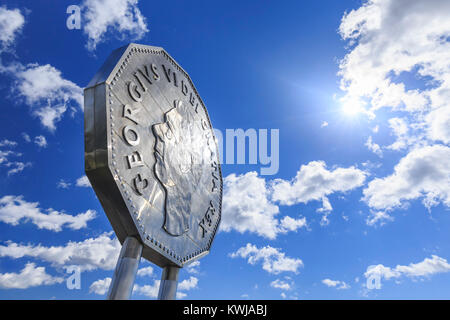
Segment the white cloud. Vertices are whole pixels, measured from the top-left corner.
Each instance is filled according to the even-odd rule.
[[[10,46],[14,41],[16,37],[21,31],[25,23],[25,19],[20,10],[18,9],[12,9],[10,10],[5,7],[7,6],[2,6],[0,9],[0,37],[1,49],[3,50]]]
[[[17,68],[17,89],[21,95],[25,98],[27,103],[32,106],[40,102],[46,102],[53,105],[59,102],[63,105],[72,99],[81,109],[83,105],[83,93],[82,89],[72,82],[63,78],[60,71],[48,64],[47,65],[29,64],[25,67],[20,65]]]
[[[327,215],[331,212],[332,208],[327,195],[337,192],[346,192],[362,185],[367,173],[355,167],[328,169],[323,161],[312,161],[306,165],[302,165],[295,178],[290,181],[278,179],[267,182],[255,172],[249,172],[240,175],[230,174],[224,180],[223,213],[221,225],[221,231],[228,231],[235,230],[241,233],[251,232],[270,239],[275,239],[278,234],[294,231],[302,227],[307,227],[306,218],[295,219],[291,217],[285,217],[280,220],[275,217],[279,212],[279,207],[275,204],[278,202],[283,205],[293,205],[299,203],[307,203],[313,200],[322,200],[322,208],[316,210],[324,214],[321,224],[328,224]]]
[[[58,188],[67,189],[71,186],[71,183],[67,182],[62,179],[57,183],[57,186]]]
[[[11,155],[15,155],[14,154],[13,152],[9,150],[5,151],[0,150],[0,164],[5,163],[9,162],[8,161],[8,157]]]
[[[13,147],[17,146],[17,142],[6,139],[2,139],[4,140],[0,141],[0,147]]]
[[[306,203],[312,200],[323,200],[324,197],[335,192],[343,192],[351,190],[362,185],[366,176],[365,172],[352,166],[348,168],[337,168],[333,170],[328,170],[324,161],[312,161],[306,165],[302,165],[296,176],[292,181],[288,181],[280,179],[275,179],[273,185],[273,192],[272,199],[286,205],[292,205],[298,203]]]
[[[30,167],[32,164],[29,162],[16,161],[9,159],[12,157],[18,157],[22,156],[22,153],[10,150],[0,150],[0,165],[9,168],[7,172],[8,176],[18,173],[22,171],[27,167]],[[3,139],[0,143],[0,147],[7,148],[12,148],[17,146],[17,142],[6,139]]]
[[[271,287],[283,290],[291,290],[291,284],[283,280],[277,279],[273,281],[270,284]]]
[[[153,280],[153,284],[149,285],[145,285],[141,286],[142,285],[135,284],[133,288],[133,294],[138,294],[146,296],[152,298],[157,298],[159,291],[160,284],[160,280]],[[191,277],[182,281],[178,285],[177,290],[183,290],[181,291],[177,291],[176,296],[177,299],[184,299],[187,295],[184,291],[188,291],[197,288],[198,282],[197,277]]]
[[[450,33],[450,3],[445,0],[432,0],[424,2],[420,0],[371,0],[364,3],[359,9],[351,11],[343,17],[339,30],[342,37],[356,44],[341,62],[340,73],[342,77],[341,86],[346,93],[347,98],[370,98],[371,109],[376,110],[384,106],[407,111],[415,111],[427,108],[428,98],[434,97],[436,103],[448,93],[438,90],[448,86],[448,73],[443,72],[448,66],[450,42],[444,41]],[[405,83],[392,80],[392,75],[398,75],[402,72],[411,72],[418,68],[417,74],[423,77],[430,76],[435,80],[442,81],[436,88],[421,92],[415,89],[406,89]]]
[[[8,156],[9,156],[14,152],[7,150],[9,151],[4,151],[0,150],[0,164],[5,163],[9,162],[8,161]]]
[[[440,141],[446,144],[450,144],[450,107],[446,106],[445,107],[441,107],[434,110],[427,115],[425,120],[427,124],[428,130],[427,128],[428,137],[432,140],[436,141]]]
[[[83,175],[83,176],[77,179],[76,182],[76,186],[81,187],[91,187],[91,185],[86,175]]]
[[[242,233],[248,231],[270,239],[275,239],[277,235],[291,231],[295,231],[299,228],[307,226],[305,218],[295,219],[291,217],[285,217],[280,220],[274,217],[280,212],[275,200],[284,205],[291,205],[302,202],[306,203],[312,200],[322,200],[322,207],[316,211],[324,213],[321,224],[328,224],[327,216],[332,209],[327,195],[337,192],[345,192],[362,185],[367,173],[354,167],[344,168],[337,168],[333,170],[327,170],[324,161],[313,161],[301,167],[295,178],[291,181],[276,179],[267,183],[264,178],[258,176],[256,172],[250,172],[240,175],[231,174],[224,179],[223,219],[221,225],[221,231],[228,231],[235,230]]]
[[[178,286],[178,290],[188,291],[189,290],[197,288],[198,282],[198,278],[192,276],[188,279],[186,279],[180,282]]]
[[[53,132],[56,128],[56,123],[60,121],[67,108],[71,106],[72,111],[77,110],[72,106],[77,106],[83,110],[83,89],[72,82],[63,78],[60,71],[48,64],[44,65],[32,64],[24,65],[17,61],[13,62],[6,66],[2,64],[0,59],[0,72],[9,75],[13,80],[12,91],[22,98],[26,104],[30,106],[33,115],[39,118],[43,126]],[[14,42],[15,37],[22,28],[25,22],[25,19],[19,9],[8,10],[4,6],[0,8],[0,53]],[[24,137],[27,142],[31,139],[26,133]],[[43,140],[38,137],[38,141],[42,147]]]
[[[147,285],[141,286],[137,284],[134,285],[133,290],[133,294],[138,294],[146,296],[152,298],[157,298],[159,290],[160,284],[160,280],[154,280],[152,285]]]
[[[339,29],[342,37],[350,41],[350,51],[340,63],[341,88],[345,93],[343,100],[363,100],[362,107],[374,117],[377,110],[384,108],[387,112],[396,111],[395,116],[387,121],[396,140],[385,149],[406,152],[389,176],[372,180],[364,191],[364,200],[373,210],[366,223],[370,225],[381,224],[393,218],[385,212],[399,208],[405,208],[411,200],[420,199],[428,209],[440,203],[450,207],[450,148],[435,143],[450,144],[450,49],[450,2],[445,0],[368,0],[358,10],[353,10],[344,16]]]
[[[329,125],[327,121],[323,121],[321,125],[321,128],[323,128]]]
[[[188,279],[186,279],[180,282],[177,288],[176,298],[178,299],[182,299],[186,297],[187,297],[187,293],[181,291],[187,291],[198,288],[198,278],[192,276]]]
[[[40,229],[45,229],[57,232],[61,231],[63,227],[67,227],[73,230],[78,230],[87,226],[87,222],[95,218],[96,214],[95,210],[88,210],[75,216],[67,214],[63,212],[59,212],[51,208],[45,210],[46,214],[42,209],[38,207],[39,203],[35,202],[28,202],[23,200],[23,196],[17,196],[7,195],[0,198],[0,221],[13,225],[17,225],[22,221],[29,221],[34,224]]]
[[[418,137],[410,133],[410,125],[407,120],[403,118],[399,118],[395,117],[388,120],[391,129],[393,133],[396,137],[396,141],[390,145],[386,147],[387,149],[396,150],[396,151],[406,149],[406,148],[419,142]]]
[[[6,165],[6,164],[10,162],[9,159],[10,156],[14,156],[18,157],[23,155],[22,154],[18,152],[15,152],[11,150],[1,150],[0,148],[0,164]],[[14,147],[18,144],[14,141],[12,141],[5,139],[0,142],[0,147]]]
[[[88,50],[95,50],[97,45],[104,40],[105,36],[108,32],[113,35],[119,38],[132,38],[136,40],[142,38],[148,31],[146,22],[138,7],[138,0],[85,0],[82,4],[83,20],[83,31],[88,37],[88,41],[87,46]]]
[[[24,257],[30,257],[50,263],[54,267],[61,267],[69,265],[76,265],[80,266],[81,270],[86,270],[88,271],[97,269],[110,270],[114,269],[120,252],[121,246],[118,240],[114,237],[110,237],[110,233],[105,233],[95,238],[89,238],[79,242],[69,241],[66,245],[60,246],[52,246],[48,247],[40,245],[26,244],[28,245],[20,244],[8,240],[5,245],[0,245],[0,257],[8,257],[16,259]]]
[[[83,107],[83,93],[82,88],[78,87],[75,83],[65,79],[61,76],[61,72],[52,66],[48,65],[29,64],[27,67],[19,67],[16,76],[16,89],[20,95],[24,97],[28,105],[35,109],[34,113],[40,118],[42,124],[51,131],[56,130],[56,123],[60,121],[69,104],[77,105],[81,110]]]
[[[280,233],[285,233],[289,231],[296,231],[300,228],[307,227],[307,222],[305,217],[304,217],[297,219],[287,216],[285,216],[280,222],[279,227]]]
[[[251,232],[270,239],[275,239],[279,231],[279,222],[275,217],[279,212],[279,208],[269,200],[269,191],[266,185],[265,179],[258,176],[256,172],[249,172],[242,175],[229,174],[224,180],[224,187],[222,211],[222,219],[220,227],[222,231],[228,231],[235,230],[241,233],[247,232]]]
[[[198,274],[199,272],[200,265],[200,261],[196,260],[198,261],[195,261],[186,266],[185,269],[188,273],[194,274]]]
[[[143,277],[148,276],[152,276],[153,274],[153,268],[150,266],[142,268],[140,268],[137,272],[137,276]]]
[[[25,267],[18,273],[0,273],[0,288],[5,289],[25,289],[38,286],[45,285],[52,285],[57,283],[61,283],[64,279],[60,277],[55,277],[50,275],[46,272],[45,267],[38,267],[33,263],[27,263]]]
[[[366,220],[367,225],[371,226],[380,225],[380,226],[385,224],[388,221],[393,221],[393,217],[392,217],[388,214],[386,212],[380,211],[372,211],[369,216]]]
[[[25,168],[30,167],[32,166],[31,162],[26,162],[26,163],[19,161],[15,161],[11,162],[8,162],[4,164],[6,167],[10,168],[7,173],[8,176],[18,173],[22,172]]]
[[[231,253],[229,256],[232,258],[240,257],[246,259],[249,264],[254,265],[259,262],[262,262],[262,269],[272,274],[278,274],[284,272],[291,272],[298,273],[298,269],[304,265],[301,259],[286,257],[284,253],[279,250],[281,249],[274,248],[270,246],[266,246],[261,248],[257,248],[254,244],[246,243],[248,244],[244,247],[239,248],[236,252]]]
[[[63,115],[67,109],[66,105],[60,105],[56,106],[46,106],[39,109],[34,112],[36,116],[40,119],[42,125],[51,131],[55,131],[56,129],[56,123],[60,121],[61,121]]]
[[[350,287],[348,284],[343,281],[327,279],[325,279],[321,281],[323,284],[329,287],[333,287],[339,290],[344,289],[349,289]]]
[[[320,224],[321,226],[325,226],[329,224],[329,221],[328,216],[331,212],[333,209],[329,200],[327,197],[323,197],[322,200],[322,207],[317,209],[316,211],[323,214],[321,219]]]
[[[367,148],[378,156],[381,157],[383,156],[382,150],[381,150],[380,146],[372,141],[372,136],[369,136],[368,140],[366,141],[365,145]]]
[[[34,143],[40,147],[42,148],[46,148],[47,146],[47,141],[45,137],[46,136],[41,135],[34,137]]]
[[[97,280],[90,285],[89,290],[90,293],[94,293],[98,295],[104,295],[108,292],[112,279],[109,277],[106,278]]]
[[[366,170],[371,171],[375,169],[377,169],[381,167],[382,165],[382,163],[378,162],[372,162],[369,160],[360,164],[366,169]]]
[[[322,207],[317,209],[316,211],[322,213],[323,213],[323,215],[321,221],[321,225],[326,225],[329,223],[328,216],[328,215],[333,209],[329,200],[327,197],[323,197],[322,200]]]
[[[441,273],[445,273],[450,272],[450,265],[447,260],[436,255],[432,255],[431,258],[426,258],[422,261],[418,263],[412,263],[408,265],[397,265],[395,268],[387,267],[381,264],[369,266],[364,274],[366,278],[376,275],[385,279],[388,280],[392,278],[399,278],[403,276],[414,278],[428,277],[435,274]]]
[[[83,89],[71,81],[63,78],[61,72],[49,64],[43,65],[33,64],[23,65],[16,62],[0,70],[1,71],[11,76],[14,81],[12,88],[13,92],[17,93],[32,110],[32,114],[38,117],[44,127],[51,131],[56,131],[56,125],[62,118],[62,117],[70,105],[74,111],[73,105],[83,109]]]
[[[186,293],[182,292],[176,292],[176,299],[184,299],[187,295]]]
[[[445,0],[430,0],[425,2],[420,0],[368,0],[361,7],[344,15],[339,30],[342,38],[350,41],[350,51],[340,63],[341,89],[346,93],[341,101],[359,101],[364,112],[374,117],[377,110],[384,107],[387,112],[394,111],[402,116],[390,119],[389,124],[397,140],[386,149],[400,151],[440,142],[448,144],[450,140],[450,66],[448,62],[450,58],[450,3]],[[414,79],[413,84],[408,79]]]
[[[29,142],[27,143],[31,142],[31,138],[30,137],[27,133],[23,132],[22,135],[23,139],[27,142]]]
[[[368,185],[363,191],[364,196],[363,199],[371,208],[378,210],[389,210],[406,205],[407,201],[422,198],[425,206],[429,208],[440,203],[450,207],[450,148],[442,145],[435,145],[414,149],[398,162],[392,174],[384,178],[376,178],[368,183]]]

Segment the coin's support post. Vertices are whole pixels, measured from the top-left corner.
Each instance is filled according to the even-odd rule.
[[[123,243],[116,267],[110,286],[107,298],[109,300],[126,300],[130,298],[132,291],[142,252],[143,245],[134,237],[127,237]]]
[[[163,268],[160,285],[158,297],[159,300],[175,300],[177,288],[179,271],[180,268],[175,266],[167,266]]]

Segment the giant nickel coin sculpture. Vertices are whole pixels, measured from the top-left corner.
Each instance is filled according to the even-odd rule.
[[[120,255],[108,295],[109,299],[126,299],[130,297],[139,261],[141,256],[164,269],[159,294],[159,299],[173,299],[175,294],[179,268],[198,259],[208,253],[221,218],[222,180],[217,144],[206,108],[189,76],[163,48],[135,44],[131,44],[113,52],[85,89],[85,167],[86,173],[122,246]]]

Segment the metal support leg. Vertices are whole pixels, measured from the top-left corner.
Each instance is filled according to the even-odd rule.
[[[178,282],[179,268],[174,266],[163,267],[158,297],[159,300],[175,300],[176,296],[177,286]]]
[[[107,298],[109,300],[126,300],[130,298],[132,291],[142,252],[143,245],[134,237],[127,237],[123,243],[114,274],[112,279]]]

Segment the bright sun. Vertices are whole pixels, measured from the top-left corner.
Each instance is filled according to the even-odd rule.
[[[354,116],[364,111],[360,103],[355,102],[351,101],[347,101],[349,102],[343,102],[341,106],[343,113],[349,116]]]

